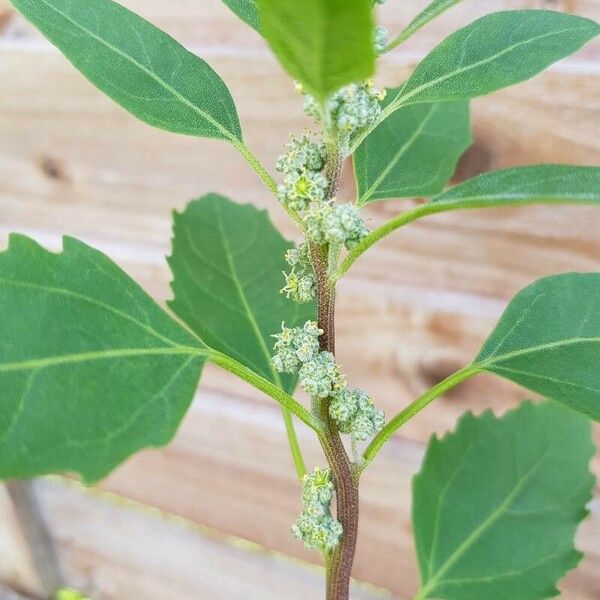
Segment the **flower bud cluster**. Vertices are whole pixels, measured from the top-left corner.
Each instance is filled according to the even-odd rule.
[[[385,422],[383,412],[377,410],[371,398],[363,391],[359,389],[352,390],[345,388],[334,394],[329,406],[329,414],[335,420],[340,432],[350,434],[356,441],[364,441],[381,430]]]
[[[326,157],[326,149],[323,143],[318,144],[311,141],[307,134],[293,138],[287,146],[287,152],[279,157],[276,164],[277,171],[285,175],[284,182],[278,189],[278,196],[281,203],[290,209],[299,212],[305,210],[310,202],[323,200],[326,196],[329,185],[328,179],[322,171],[325,165]]]
[[[316,279],[310,258],[308,243],[303,242],[296,248],[292,248],[287,251],[285,257],[286,262],[292,267],[290,273],[284,273],[286,284],[280,291],[297,303],[304,303],[309,302],[315,298],[316,292]]]
[[[329,406],[329,414],[335,420],[340,431],[351,435],[355,440],[364,441],[379,431],[384,425],[384,414],[377,410],[373,402],[365,392],[359,389],[350,389],[336,362],[332,353],[319,350],[319,337],[323,332],[314,321],[307,321],[303,327],[287,328],[283,325],[281,333],[275,335],[276,341],[274,346],[275,352],[272,363],[277,372],[298,373],[300,386],[313,398],[320,399],[331,398]]]
[[[313,398],[326,398],[346,385],[332,354],[328,352],[320,352],[319,347],[319,337],[323,332],[314,321],[307,321],[303,327],[287,328],[282,324],[282,332],[274,336],[277,340],[274,346],[275,354],[272,359],[272,364],[277,371],[288,373],[299,373],[299,385]]]
[[[331,128],[337,133],[341,147],[347,147],[353,136],[361,130],[373,124],[379,117],[382,111],[381,104],[385,97],[385,90],[375,88],[371,79],[361,83],[353,83],[343,87],[330,97],[325,106],[326,115],[324,119],[319,106],[314,98],[306,93],[304,97],[304,104],[303,109],[306,114],[318,121],[325,121],[326,126]],[[382,31],[378,29],[374,31],[375,45],[382,42]]]
[[[318,244],[328,243],[333,244],[342,244],[349,250],[360,242],[368,233],[364,220],[360,216],[358,208],[351,204],[334,205],[327,202],[320,202],[312,205],[306,213],[303,220],[307,237],[314,242]]]
[[[278,334],[273,335],[277,340],[274,346],[275,354],[272,359],[272,363],[274,367],[278,372],[287,373],[297,373],[303,364],[313,359],[319,352],[319,337],[323,332],[314,321],[307,321],[303,327],[286,328],[282,323],[282,331]]]
[[[310,549],[316,549],[326,552],[333,550],[338,543],[343,530],[341,524],[331,516],[330,507],[334,489],[329,470],[315,467],[314,472],[304,476],[302,498],[303,509],[292,528],[294,535]]]
[[[377,56],[383,53],[389,42],[389,32],[385,27],[381,26],[375,26],[373,33],[373,39],[374,49]]]

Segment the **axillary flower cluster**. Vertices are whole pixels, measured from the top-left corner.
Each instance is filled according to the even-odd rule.
[[[334,196],[335,181],[341,161],[348,155],[351,144],[356,135],[380,119],[385,92],[374,87],[371,80],[345,85],[321,105],[297,83],[297,90],[304,95],[304,112],[318,123],[325,139],[315,142],[308,133],[293,137],[287,145],[285,153],[278,158],[275,169],[284,176],[278,191],[278,198],[287,211],[295,216],[305,238],[298,246],[287,251],[285,259],[291,270],[285,274],[285,286],[280,291],[297,303],[309,303],[316,297],[317,283],[311,254],[312,248],[327,248],[331,270],[342,248],[351,249],[369,233],[356,205],[348,203],[338,204]],[[340,433],[350,435],[353,446],[358,442],[365,441],[383,428],[385,418],[365,391],[350,388],[332,353],[320,350],[319,337],[323,332],[313,320],[300,327],[287,328],[283,323],[281,332],[274,335],[276,339],[272,363],[277,372],[298,374],[299,384],[311,398],[315,410],[325,407]],[[314,473],[305,475],[303,482],[302,511],[293,528],[293,533],[309,548],[329,552],[336,546],[342,533],[342,525],[330,514],[330,505],[335,489],[335,484],[328,469],[315,468]],[[382,28],[375,28],[373,43],[377,53],[381,53],[388,43],[387,32]]]
[[[316,401],[328,399],[328,414],[335,421],[340,432],[349,434],[353,442],[366,440],[380,430],[384,423],[384,414],[377,410],[373,402],[365,392],[359,389],[350,389],[336,362],[332,353],[319,350],[319,337],[323,332],[314,321],[308,321],[301,327],[288,328],[283,325],[280,333],[275,335],[276,340],[272,362],[278,372],[298,374],[300,386]],[[310,548],[316,548],[326,552],[333,548],[342,532],[341,524],[331,517],[329,507],[334,488],[328,471],[321,471],[317,468],[313,474],[305,476],[303,484],[303,510],[293,528],[294,534]]]

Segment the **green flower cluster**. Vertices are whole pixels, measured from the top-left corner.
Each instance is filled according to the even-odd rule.
[[[347,385],[340,372],[333,355],[329,352],[319,350],[319,337],[323,332],[314,321],[307,321],[303,327],[287,328],[283,324],[281,333],[275,335],[276,341],[274,346],[275,354],[272,359],[272,364],[277,371],[288,373],[299,373],[299,385],[313,398],[326,398]]]
[[[287,146],[287,152],[277,159],[276,169],[285,176],[283,184],[278,187],[278,197],[281,203],[288,208],[297,212],[305,210],[311,202],[324,200],[327,194],[329,183],[328,179],[322,171],[326,161],[326,152],[325,145],[312,142],[307,134],[298,137],[294,137]]]
[[[329,414],[335,420],[340,432],[350,434],[354,440],[363,441],[380,431],[384,424],[384,414],[377,410],[373,402],[365,392],[359,389],[350,389],[345,378],[341,373],[332,353],[319,350],[319,337],[323,332],[314,321],[307,321],[303,327],[287,328],[283,324],[281,333],[274,335],[277,341],[274,346],[275,354],[272,359],[273,366],[278,372],[299,373],[299,385],[313,398],[320,399],[331,398],[329,406]]]
[[[326,202],[319,202],[312,205],[306,213],[303,220],[307,237],[312,241],[318,244],[343,244],[348,250],[357,244],[368,234],[368,230],[356,206],[349,204],[336,205]]]
[[[381,103],[385,97],[385,90],[375,88],[372,79],[361,83],[353,83],[343,87],[331,96],[325,105],[325,115],[323,115],[320,107],[312,95],[305,94],[303,110],[307,115],[324,124],[326,128],[332,130],[337,136],[340,147],[345,149],[349,147],[351,139],[361,130],[375,123],[382,112]]]
[[[356,441],[364,441],[382,429],[385,421],[383,412],[378,411],[370,397],[363,390],[357,389],[352,390],[345,388],[334,394],[329,406],[329,414],[336,422],[339,429],[342,433],[350,434]]]
[[[310,549],[316,549],[326,552],[333,550],[338,543],[343,530],[341,524],[331,516],[330,509],[334,488],[329,469],[321,469],[315,467],[314,472],[304,476],[302,497],[303,509],[292,528],[292,533]]]
[[[309,248],[307,243],[303,242],[297,248],[293,248],[287,251],[285,258],[286,262],[292,267],[290,273],[284,273],[286,284],[280,291],[297,303],[307,303],[314,299],[316,294],[316,279],[310,258]]]
[[[373,41],[375,52],[378,55],[382,54],[387,46],[389,42],[389,32],[385,27],[381,26],[375,26],[373,33]]]

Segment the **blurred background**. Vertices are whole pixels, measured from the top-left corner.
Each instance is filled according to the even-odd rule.
[[[175,442],[164,450],[139,453],[93,490],[59,477],[0,488],[0,583],[31,598],[41,598],[57,576],[89,593],[94,600],[303,599],[322,598],[322,573],[311,565],[320,559],[293,539],[289,529],[299,509],[299,494],[278,407],[252,389],[210,366]],[[135,120],[87,83],[56,50],[14,13],[7,0],[0,0],[0,247],[5,247],[8,231],[23,231],[51,249],[60,249],[60,234],[68,233],[107,253],[161,303],[171,296],[165,255],[169,253],[171,211],[210,190],[268,209],[275,224],[289,237],[295,236],[289,221],[234,149],[226,144],[159,132]],[[600,271],[600,210],[592,207],[543,206],[442,214],[424,219],[390,236],[359,261],[338,288],[338,358],[354,384],[370,391],[389,416],[473,357],[511,296],[537,277],[571,270]],[[530,82],[472,102],[474,143],[458,165],[455,183],[489,169],[545,162],[600,165],[600,42],[595,43]],[[463,410],[505,410],[525,395],[515,385],[478,375],[426,409],[386,447],[363,479],[360,541],[355,571],[357,600],[411,599],[419,584],[410,526],[410,479],[418,468],[429,434],[449,430]],[[119,0],[166,31],[208,61],[226,81],[236,101],[247,143],[270,169],[290,134],[306,127],[297,94],[256,33],[237,20],[220,0]],[[464,0],[382,61],[376,83],[398,86],[421,56],[453,30],[486,13],[501,9],[542,8],[562,10],[600,20],[600,0]],[[576,538],[587,558],[560,584],[565,600],[600,599],[600,491],[597,487],[590,514]],[[390,0],[378,14],[393,34],[426,5],[425,0]],[[376,202],[365,210],[372,227],[413,204],[417,200]],[[310,464],[323,464],[314,435],[299,425],[300,440]],[[341,197],[352,199],[352,179],[347,172]]]

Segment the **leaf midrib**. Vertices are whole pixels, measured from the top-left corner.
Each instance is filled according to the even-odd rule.
[[[390,161],[386,168],[382,172],[379,176],[366,192],[361,197],[357,202],[358,205],[362,205],[366,203],[370,200],[372,195],[378,188],[398,162],[414,144],[421,134],[429,122],[439,106],[438,104],[433,104],[427,114],[411,136],[398,151]]]
[[[569,338],[555,342],[551,342],[530,347],[499,355],[493,355],[482,361],[476,361],[471,365],[482,369],[486,369],[496,363],[502,362],[517,357],[542,351],[551,350],[557,348],[585,343],[600,343],[600,336],[598,337],[591,337],[583,338],[581,337]]]
[[[265,360],[274,382],[280,388],[282,388],[282,382],[278,372],[275,370],[271,361],[271,355],[266,345],[264,338],[249,304],[244,290],[241,285],[234,262],[230,246],[224,228],[222,215],[220,206],[216,204],[215,209],[219,231],[223,242],[224,251],[228,266],[232,274],[231,278],[238,293],[241,302],[247,315],[248,320],[259,345],[260,349],[264,356]]]
[[[403,96],[400,96],[402,89],[397,96],[390,105],[396,109],[403,105],[413,97],[421,92],[461,74],[485,65],[509,53],[522,46],[525,46],[545,38],[563,34],[569,32],[578,31],[582,28],[567,28],[569,29],[557,30],[536,36],[509,46],[501,51],[486,58],[461,68],[455,70],[419,86]]]
[[[82,25],[50,3],[46,0],[38,0],[43,4],[65,19],[74,26],[135,66],[156,82],[183,104],[206,120],[218,130],[224,137],[235,145],[240,143],[240,140],[214,119],[211,115],[189,100],[163,79],[155,73],[140,63],[134,58],[108,42],[101,37]]]
[[[452,553],[437,572],[435,576],[429,580],[419,594],[417,598],[425,598],[428,592],[431,591],[444,575],[469,549],[503,514],[506,510],[516,498],[526,484],[545,459],[548,453],[547,447],[542,455],[519,482],[510,493],[465,539]]]
[[[77,353],[21,361],[9,363],[0,364],[0,373],[35,370],[61,365],[93,361],[98,360],[108,360],[127,357],[166,355],[208,356],[211,353],[206,349],[192,347],[180,346],[179,347],[163,348],[123,348],[107,350]]]

